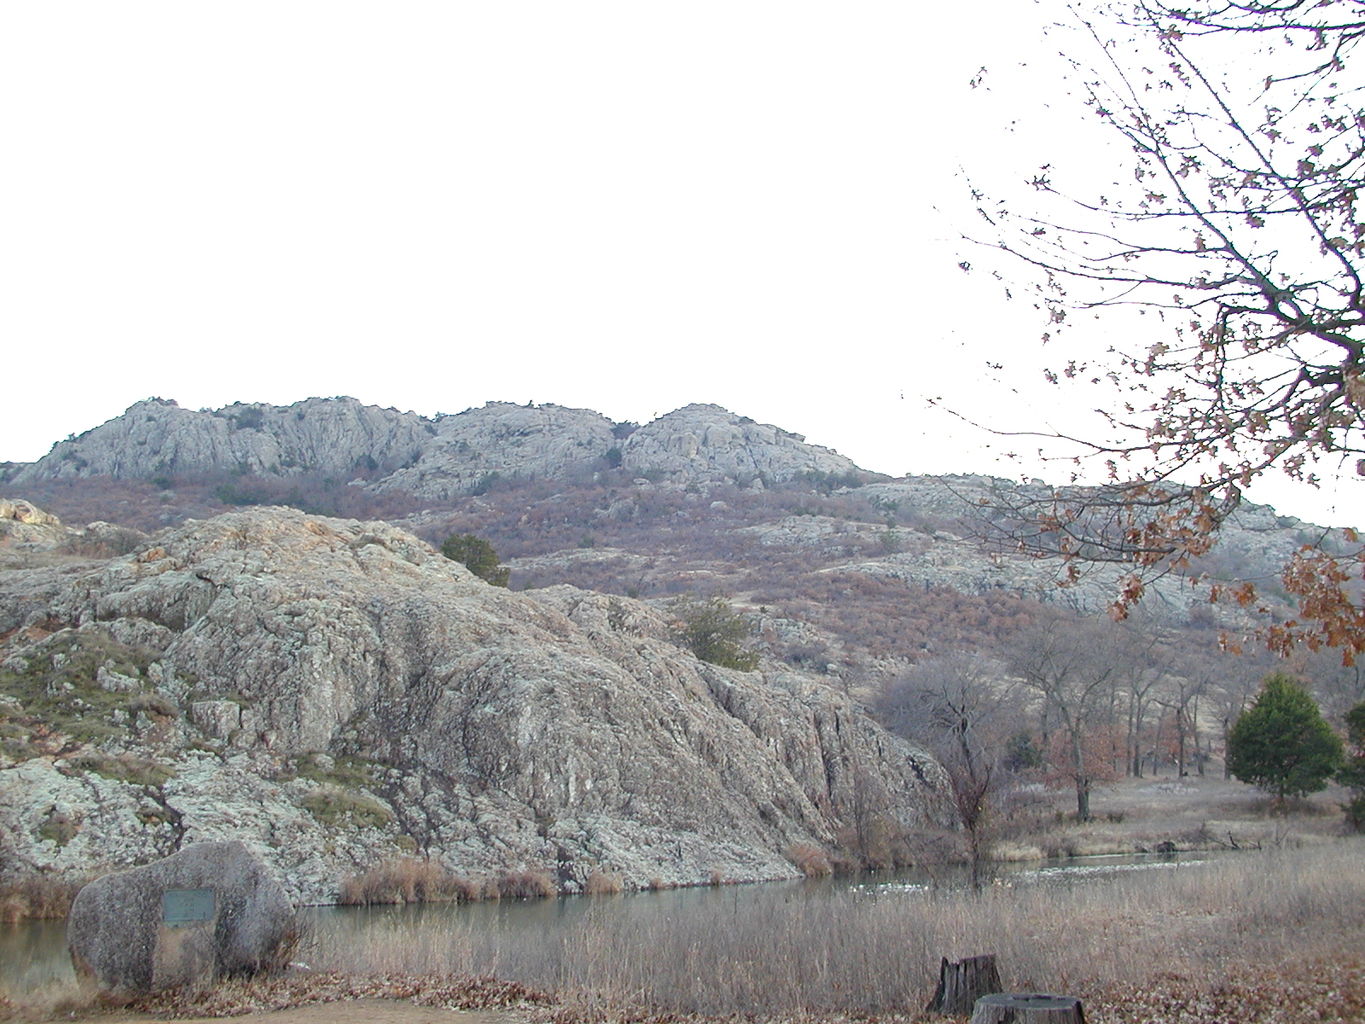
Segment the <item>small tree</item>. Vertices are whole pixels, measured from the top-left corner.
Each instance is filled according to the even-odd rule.
[[[1008,779],[1002,763],[1008,728],[1019,720],[1019,709],[1005,680],[1003,666],[968,652],[958,652],[920,663],[886,689],[876,704],[882,721],[896,733],[926,746],[940,762],[948,776],[952,809],[961,827],[973,890],[982,889],[987,855],[998,828],[1000,805]]]
[[[1097,620],[1069,624],[1058,618],[1042,620],[1019,634],[1008,656],[1010,667],[1024,684],[1042,698],[1043,746],[1057,777],[1066,779],[1075,786],[1078,821],[1091,820],[1090,800],[1092,784],[1110,776],[1109,758],[1100,752],[1108,745],[1100,742],[1113,707],[1112,693],[1121,660],[1113,624]],[[1060,726],[1054,740],[1048,725]]]
[[[743,646],[752,632],[752,625],[746,617],[734,611],[723,598],[713,597],[706,600],[683,598],[673,602],[672,609],[682,622],[674,632],[676,642],[689,648],[699,659],[722,667],[751,671],[757,667],[759,655]]]
[[[1238,779],[1274,794],[1278,804],[1290,796],[1301,796],[1321,790],[1342,764],[1343,750],[1341,741],[1322,717],[1312,697],[1290,677],[1282,673],[1275,673],[1267,677],[1254,704],[1238,718],[1228,737],[1227,761],[1230,772]]]
[[[1348,824],[1356,831],[1365,831],[1365,702],[1360,702],[1345,715],[1350,749],[1337,779],[1351,790],[1353,796],[1346,807]]]
[[[507,586],[510,572],[508,568],[501,565],[498,556],[489,542],[472,534],[456,534],[446,539],[441,546],[441,553],[449,559],[463,563],[471,572],[493,585],[503,587]]]

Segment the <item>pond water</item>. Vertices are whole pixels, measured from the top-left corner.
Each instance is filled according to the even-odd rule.
[[[923,871],[861,877],[667,890],[610,897],[565,897],[543,900],[507,900],[468,904],[438,904],[368,907],[310,907],[301,911],[314,950],[336,948],[376,929],[445,930],[452,925],[512,937],[524,932],[543,936],[570,929],[590,911],[600,912],[605,898],[613,915],[644,916],[665,913],[676,919],[722,906],[737,913],[761,900],[819,900],[849,893],[873,899],[890,899],[902,894],[965,886],[965,873],[942,869],[931,873]],[[73,981],[74,976],[65,945],[65,923],[58,921],[0,925],[0,989],[19,994]],[[1199,863],[1214,855],[1200,853],[1175,856],[1137,855],[1079,858],[1065,861],[996,866],[996,881],[1010,885],[1073,885],[1126,872],[1167,870]]]

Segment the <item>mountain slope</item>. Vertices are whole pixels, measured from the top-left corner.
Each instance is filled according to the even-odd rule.
[[[885,837],[924,825],[941,783],[939,768],[924,753],[882,731],[843,695],[818,679],[774,665],[746,674],[703,664],[668,641],[668,620],[642,603],[561,587],[523,594],[490,587],[412,536],[387,524],[323,519],[287,509],[263,509],[184,523],[120,557],[0,572],[0,845],[10,874],[133,864],[192,840],[237,837],[266,852],[300,899],[330,900],[343,876],[400,851],[421,851],[470,878],[527,869],[545,872],[571,892],[599,865],[638,885],[790,876],[793,843],[829,844],[874,819]]]

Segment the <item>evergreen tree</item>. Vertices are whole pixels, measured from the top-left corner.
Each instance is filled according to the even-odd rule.
[[[1301,796],[1323,789],[1342,764],[1343,750],[1341,741],[1324,719],[1312,697],[1290,677],[1280,672],[1267,677],[1255,702],[1237,720],[1228,736],[1227,762],[1230,773],[1242,781],[1274,794],[1280,804],[1289,796]]]
[[[501,566],[499,558],[489,542],[472,534],[456,534],[446,539],[441,546],[441,553],[449,559],[463,563],[471,572],[495,586],[507,587],[510,572],[508,568]]]
[[[1355,831],[1365,831],[1365,702],[1360,702],[1345,715],[1350,749],[1344,766],[1338,774],[1337,779],[1352,791],[1352,798],[1346,806],[1347,821]]]
[[[673,603],[672,608],[681,620],[681,626],[675,630],[675,640],[690,649],[700,659],[722,667],[751,671],[757,667],[758,655],[742,646],[752,632],[751,622],[742,615],[733,611],[723,598],[713,597],[707,600],[681,599]]]

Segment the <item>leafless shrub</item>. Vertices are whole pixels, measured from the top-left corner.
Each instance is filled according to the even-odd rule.
[[[480,898],[481,892],[476,884],[453,875],[437,862],[411,857],[400,857],[382,861],[361,874],[353,875],[343,880],[338,901],[342,905],[398,904],[454,900],[467,901]]]
[[[552,879],[546,873],[530,870],[505,872],[497,881],[498,895],[503,898],[526,899],[548,898],[556,895],[556,888]]]
[[[613,895],[621,893],[623,889],[623,881],[620,875],[595,868],[589,874],[584,884],[584,893],[588,895]]]
[[[786,856],[803,875],[809,878],[829,877],[834,871],[830,859],[822,849],[811,844],[796,844],[787,851]]]

